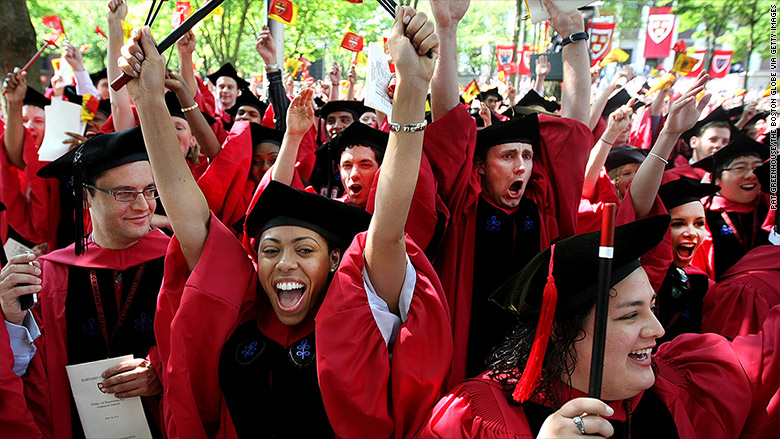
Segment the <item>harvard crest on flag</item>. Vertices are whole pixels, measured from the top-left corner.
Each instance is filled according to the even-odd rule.
[[[600,22],[596,22],[591,25],[590,34],[590,49],[593,55],[592,62],[592,66],[601,60],[610,50],[616,23]]]
[[[503,66],[512,62],[514,54],[515,49],[515,45],[497,45],[496,48],[497,63],[498,70],[503,70]]]
[[[364,45],[364,41],[362,37],[352,32],[348,31],[345,34],[340,45],[340,47],[344,48],[350,51],[357,52],[362,51]]]
[[[645,58],[663,58],[668,57],[671,49],[676,18],[675,15],[669,13],[672,7],[662,7],[660,8],[652,8],[648,20],[644,54]]]
[[[733,51],[731,50],[715,50],[713,54],[712,60],[710,68],[709,74],[711,78],[723,78],[728,73],[731,62]]]
[[[268,12],[268,17],[275,20],[288,25],[295,26],[297,19],[298,7],[289,0],[271,0]]]

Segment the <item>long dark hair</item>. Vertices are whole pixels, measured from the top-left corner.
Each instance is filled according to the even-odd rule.
[[[566,379],[565,385],[570,386],[570,376],[574,371],[577,361],[574,349],[575,342],[585,339],[584,321],[595,304],[595,300],[580,307],[577,312],[563,316],[556,316],[545,355],[541,375],[541,381],[532,394],[532,398],[537,398],[539,402],[558,408],[570,398],[570,388],[555,385]],[[518,317],[515,324],[503,342],[494,348],[488,361],[488,374],[493,379],[500,382],[510,402],[515,403],[511,396],[529,357],[536,332],[538,316],[531,317]]]

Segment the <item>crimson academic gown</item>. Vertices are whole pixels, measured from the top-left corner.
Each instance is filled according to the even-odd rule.
[[[13,353],[10,346],[10,340],[5,324],[0,324],[0,427],[0,438],[5,439],[35,439],[43,437],[27,405],[23,380],[13,372],[14,360]],[[4,317],[0,309],[0,317]]]
[[[707,232],[701,246],[695,254],[692,263],[700,268],[716,281],[720,280],[727,270],[741,259],[748,251],[757,246],[767,243],[768,232],[761,227],[767,214],[767,207],[763,205],[760,197],[753,203],[747,205],[730,201],[717,194],[710,203],[706,198],[701,200],[705,206],[706,226]],[[729,225],[723,218],[725,212],[734,226]]]
[[[71,414],[71,392],[65,366],[69,364],[68,329],[73,323],[66,320],[66,304],[69,294],[78,294],[68,291],[70,267],[123,271],[147,262],[163,257],[169,238],[156,229],[131,247],[121,251],[104,249],[90,241],[86,254],[75,257],[73,245],[41,257],[43,288],[39,294],[39,305],[33,310],[42,335],[35,341],[37,351],[23,378],[27,407],[44,437],[72,438]],[[148,351],[147,359],[151,361],[159,377],[162,373],[155,346]],[[138,324],[131,308],[126,322],[121,328],[132,327]],[[160,402],[154,398],[145,398],[152,409]],[[150,290],[138,290],[143,293],[157,295],[158,290],[156,286]],[[125,284],[130,283],[133,279],[125,279]],[[141,286],[147,277],[142,276]],[[89,294],[86,290],[77,293]],[[8,352],[2,352],[4,358]],[[155,282],[150,278],[148,282]]]
[[[681,162],[675,161],[675,167],[664,171],[662,179],[662,184],[665,184],[683,177],[694,179],[698,181],[702,181],[702,179],[710,173],[702,169],[693,167],[687,160]]]
[[[776,354],[780,346],[780,308],[774,307],[760,334],[737,338],[732,343],[717,334],[685,334],[661,346],[654,358],[656,366],[656,380],[652,388],[628,400],[607,402],[616,413],[608,419],[622,423],[629,421],[634,434],[644,437],[716,438],[763,438],[776,436],[779,427],[780,407],[777,397],[780,378],[780,360]],[[539,426],[545,417],[527,415],[523,407],[510,404],[500,384],[485,375],[466,381],[456,387],[434,407],[425,426],[416,436],[422,438],[500,438],[531,439],[537,437],[529,423]],[[630,437],[621,434],[624,425],[615,425],[616,437]],[[572,389],[571,399],[588,395]],[[676,429],[675,436],[668,435],[668,428]]]
[[[449,348],[448,315],[440,287],[429,265],[414,244],[407,240],[407,251],[417,270],[417,281],[407,322],[402,326],[396,343],[392,362],[368,307],[361,270],[365,234],[360,234],[347,251],[326,295],[322,318],[318,317],[316,348],[322,386],[322,395],[334,429],[345,436],[374,437],[409,434],[421,424],[425,413],[441,393],[449,364]],[[220,385],[219,373],[220,353],[229,337],[244,323],[256,318],[262,335],[287,348],[316,329],[312,316],[293,327],[282,324],[272,309],[265,294],[258,290],[256,271],[247,252],[229,230],[212,214],[209,226],[210,231],[198,264],[190,273],[174,235],[166,259],[166,274],[158,306],[155,330],[164,371],[166,428],[169,438],[238,437]],[[440,351],[430,350],[430,339],[438,342]],[[424,337],[410,337],[414,332],[425,333]],[[344,376],[351,380],[346,388],[343,382]],[[230,276],[215,276],[214,273],[230,273]],[[395,403],[388,407],[391,395]]]
[[[606,168],[602,167],[596,182],[595,192],[592,198],[581,197],[578,211],[577,230],[577,234],[587,233],[597,231],[601,229],[601,220],[604,207],[607,203],[613,203],[617,206],[621,205],[614,183],[607,173]]]
[[[481,192],[480,177],[473,163],[476,140],[475,120],[462,105],[457,105],[439,120],[439,125],[426,128],[424,152],[431,164],[440,195],[449,213],[449,222],[434,264],[444,287],[452,316],[454,335],[454,354],[450,382],[450,387],[465,378],[474,280],[475,242],[477,223],[477,209]],[[539,224],[539,251],[549,246],[554,238],[573,236],[576,231],[577,212],[581,194],[585,166],[592,141],[590,130],[585,125],[566,118],[539,115],[541,145],[535,153],[533,170],[524,197],[533,201],[538,208]]]
[[[714,332],[730,338],[756,333],[760,330],[772,307],[780,304],[780,247],[771,245],[755,247],[726,272],[719,283],[710,289],[704,297],[702,327],[702,332]]]
[[[6,206],[7,210],[5,214],[8,227],[10,227],[26,240],[33,244],[48,243],[50,252],[57,248],[57,234],[60,215],[60,197],[59,180],[38,177],[36,172],[47,163],[38,161],[38,148],[35,144],[31,132],[25,128],[24,133],[23,158],[26,169],[22,170],[11,165],[4,147],[0,147],[0,199]],[[0,145],[4,145],[4,133],[0,138]]]

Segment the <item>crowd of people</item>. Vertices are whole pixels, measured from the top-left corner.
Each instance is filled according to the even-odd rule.
[[[767,99],[711,95],[706,74],[652,90],[626,86],[640,78],[628,67],[607,79],[592,69],[581,12],[563,12],[546,0],[563,61],[559,95],[544,95],[551,63],[539,56],[534,83],[520,100],[514,87],[489,88],[467,103],[459,92],[457,32],[470,0],[430,0],[433,17],[400,6],[386,45],[394,70],[391,116],[356,100],[356,71],[348,71],[348,91],[342,97],[337,63],[329,75],[330,84],[297,83],[281,71],[274,38],[265,27],[255,45],[264,62],[267,89],[258,96],[230,63],[202,78],[193,70],[194,32],[176,42],[180,72],[168,70],[147,25],[123,37],[126,0],[108,0],[108,61],[106,70],[90,76],[76,47],[66,43],[63,55],[74,72],[75,86],[54,78],[44,96],[28,85],[26,71],[10,71],[3,82],[4,110],[0,126],[0,233],[8,253],[0,278],[0,438],[84,438],[86,433],[71,393],[66,366],[128,355],[134,357],[102,372],[101,391],[121,399],[139,396],[153,437],[538,438],[600,437],[763,438],[780,436],[780,230],[776,215],[776,132],[767,123]],[[98,99],[84,132],[68,134],[69,152],[50,162],[38,159],[46,128],[44,108],[57,99],[78,103]],[[609,204],[618,205],[605,339],[595,335],[600,225]],[[588,397],[593,344],[605,346],[600,398]],[[116,91],[107,82],[123,73],[132,79]]]

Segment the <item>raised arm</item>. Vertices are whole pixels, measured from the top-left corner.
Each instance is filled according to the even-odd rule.
[[[356,70],[354,65],[348,69],[347,77],[348,81],[348,87],[346,96],[345,100],[354,100],[354,93],[355,85],[357,81],[357,75]]]
[[[329,78],[331,82],[329,101],[339,100],[341,73],[340,67],[337,62],[334,62],[331,70],[329,73]]]
[[[22,107],[27,88],[26,77],[26,72],[21,72],[17,66],[13,72],[8,74],[3,83],[3,93],[5,94],[6,106],[4,115],[5,119],[4,145],[10,164],[20,169],[25,169],[25,164],[23,158],[23,152],[25,131],[23,123]]]
[[[590,113],[590,82],[589,59],[587,49],[587,40],[582,39],[565,45],[562,50],[563,64],[562,109],[562,116],[576,120],[584,124],[588,124]],[[561,37],[565,39],[574,34],[584,32],[584,22],[580,12],[576,10],[568,13],[561,13],[550,0],[545,0],[545,5],[550,13],[552,26]]]
[[[622,107],[610,114],[606,130],[591,151],[585,171],[585,177],[583,183],[582,197],[590,199],[594,196],[598,177],[610,151],[620,134],[630,126],[632,111],[631,107],[626,105]]]
[[[594,101],[591,106],[589,125],[590,130],[593,131],[598,123],[609,99],[610,95],[622,85],[633,79],[636,75],[631,67],[626,67],[615,74],[610,83]],[[624,77],[625,81],[621,83]]]
[[[176,42],[176,48],[178,53],[180,74],[186,84],[191,97],[194,98],[197,94],[199,88],[195,78],[192,55],[196,47],[196,40],[193,31],[191,30]]]
[[[470,4],[470,0],[431,0],[431,7],[436,23],[436,32],[440,46],[440,56],[433,75],[431,91],[431,110],[434,121],[442,117],[459,103],[457,60],[458,53],[457,46],[457,32],[458,24],[465,14]]]
[[[541,54],[536,58],[535,67],[535,77],[533,82],[532,89],[536,91],[540,96],[544,97],[544,82],[551,69],[551,64],[548,59],[546,55]]]
[[[268,99],[273,109],[274,115],[276,119],[275,128],[284,131],[286,127],[287,112],[290,105],[290,102],[282,80],[282,75],[278,62],[275,42],[268,27],[264,26],[258,39],[256,45],[256,51],[262,56],[265,66],[266,76],[268,83]]]
[[[684,132],[693,127],[698,120],[701,113],[709,101],[711,96],[707,93],[697,104],[696,99],[698,94],[702,92],[709,77],[706,73],[702,73],[687,92],[673,103],[670,109],[666,124],[660,133],[658,138],[647,158],[640,166],[630,188],[631,198],[637,219],[643,218],[650,212],[660,185],[667,160],[679,136]]]
[[[127,13],[127,7],[126,0],[110,0],[107,5],[108,31],[107,76],[110,83],[121,74],[117,61],[121,55],[120,51],[124,41],[124,33],[122,27],[122,21],[125,17]],[[112,115],[115,131],[120,131],[129,129],[135,126],[135,118],[133,114],[127,89],[123,88],[118,91],[113,90],[113,88],[109,87],[109,93],[111,104]]]
[[[174,72],[170,71],[164,85],[176,94],[178,100],[182,108],[193,108],[184,112],[186,120],[190,126],[192,132],[202,149],[206,154],[210,161],[221,151],[221,146],[216,136],[201,111],[196,107],[194,98],[184,77]]]
[[[378,294],[388,305],[391,312],[398,313],[398,302],[406,271],[406,250],[404,229],[416,185],[421,163],[423,131],[410,132],[391,130],[387,148],[377,186],[375,210],[368,231],[365,252],[366,270]],[[400,7],[388,42],[392,57],[396,66],[397,84],[395,92],[392,121],[403,126],[416,124],[425,121],[425,100],[439,49],[438,39],[432,22],[428,21],[426,16],[408,7]],[[430,50],[434,54],[430,59],[425,54]]]
[[[173,230],[177,237],[189,268],[193,269],[200,258],[208,233],[209,210],[206,200],[196,183],[181,153],[175,130],[164,100],[165,67],[163,58],[157,51],[149,26],[141,29],[134,29],[131,40],[122,49],[122,57],[118,60],[121,71],[134,77],[127,85],[128,90],[136,104],[146,145],[149,155],[153,174]]]
[[[314,124],[316,119],[314,115],[313,98],[314,90],[310,88],[302,91],[300,95],[293,100],[288,109],[286,122],[287,128],[284,135],[281,147],[272,171],[272,179],[290,186],[293,180],[295,169],[295,164],[300,143],[306,133]]]

